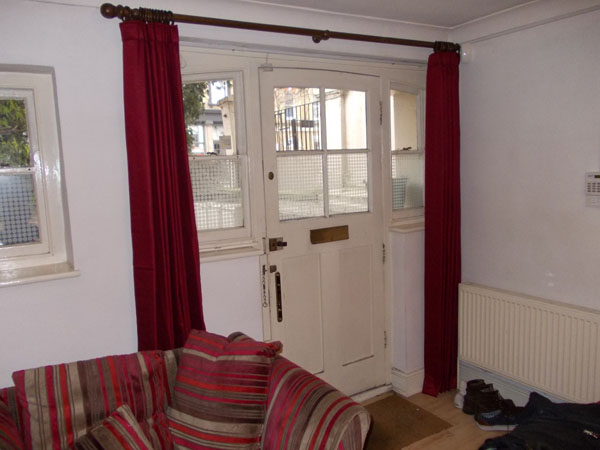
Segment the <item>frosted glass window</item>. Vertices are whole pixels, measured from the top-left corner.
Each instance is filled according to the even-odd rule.
[[[240,180],[240,163],[236,158],[218,159],[198,157],[190,158],[190,171],[193,194],[196,225],[199,230],[212,230],[216,229],[242,227],[244,218],[242,202],[242,190]]]
[[[323,178],[322,155],[306,155],[302,154],[298,156],[280,157],[277,161],[278,170],[279,208],[279,216],[281,221],[324,216]]]
[[[348,213],[365,212],[369,210],[368,203],[368,175],[367,154],[337,154],[328,156],[329,194],[329,212],[331,215]]]
[[[37,211],[33,177],[30,173],[22,175],[0,175],[0,246],[35,243],[40,241]]]
[[[57,275],[74,271],[70,253],[68,218],[63,203],[66,197],[62,183],[64,176],[60,154],[60,138],[58,132],[54,91],[54,75],[48,68],[39,67],[27,73],[8,66],[0,74],[0,284],[36,276]]]

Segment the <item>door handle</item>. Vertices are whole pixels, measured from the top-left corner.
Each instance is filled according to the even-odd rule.
[[[276,272],[275,277],[276,297],[277,319],[278,322],[282,322],[283,320],[282,297],[281,286],[281,277],[280,272]]]
[[[270,238],[269,241],[269,251],[273,252],[278,250],[283,247],[287,247],[288,243],[284,241],[282,237],[278,237],[276,238]]]

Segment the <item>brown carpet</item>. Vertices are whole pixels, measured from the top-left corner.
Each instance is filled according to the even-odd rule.
[[[449,423],[426,411],[397,395],[393,394],[364,406],[370,412],[373,418],[373,424],[365,446],[365,450],[393,450],[400,449],[412,443],[439,432],[451,426]]]

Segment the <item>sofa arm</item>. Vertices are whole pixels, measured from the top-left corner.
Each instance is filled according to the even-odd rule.
[[[0,398],[0,450],[21,450],[25,448],[22,438],[18,430],[17,424],[8,406],[2,398]]]
[[[283,357],[277,357],[273,363],[270,381],[265,424],[262,441],[262,450],[310,450],[314,449],[333,450],[362,450],[372,418],[364,408],[336,389]]]

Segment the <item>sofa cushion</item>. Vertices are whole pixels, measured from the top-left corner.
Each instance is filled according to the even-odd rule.
[[[152,446],[146,437],[128,405],[122,405],[115,410],[109,417],[99,424],[95,425],[83,436],[76,441],[74,445],[74,450],[152,450]]]
[[[113,411],[123,404],[129,405],[137,420],[155,448],[172,448],[165,412],[166,379],[164,362],[160,351],[149,351],[126,355],[112,356],[15,372],[13,376],[20,409],[24,440],[28,449],[43,450],[48,449],[57,450],[69,448],[94,425],[107,417]]]
[[[21,450],[25,448],[21,437],[17,428],[17,425],[11,413],[7,404],[0,398],[0,449],[5,450]]]
[[[257,342],[240,333],[234,333],[228,338],[202,331],[192,330],[184,347],[177,373],[173,396],[173,407],[168,412],[172,436],[176,446],[194,449],[259,449],[265,413],[271,364],[274,357],[281,347],[279,343],[265,343]]]

